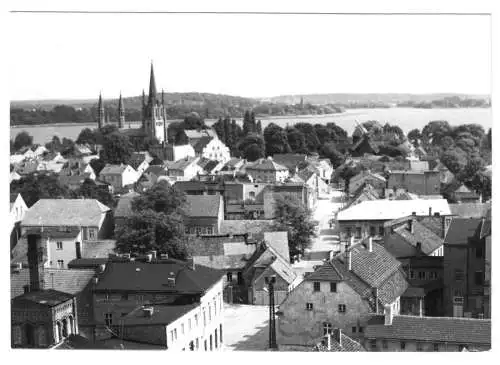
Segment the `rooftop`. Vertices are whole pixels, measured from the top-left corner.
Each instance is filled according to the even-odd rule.
[[[364,201],[345,210],[338,212],[337,221],[348,221],[357,220],[361,221],[370,220],[390,220],[411,215],[415,212],[418,215],[428,215],[431,209],[431,214],[438,213],[441,215],[452,215],[446,199],[425,200],[419,199],[413,200],[384,200]]]
[[[478,218],[485,217],[489,208],[491,207],[491,203],[462,203],[460,204],[449,204],[450,210],[452,214],[458,216],[462,218]]]
[[[438,236],[433,232],[417,221],[415,219],[412,223],[412,228],[413,232],[410,232],[408,228],[404,224],[394,229],[394,233],[400,236],[401,238],[412,246],[416,248],[420,242],[421,246],[421,250],[425,255],[429,255],[443,245],[443,239]]]
[[[186,199],[185,212],[187,216],[192,217],[211,217],[216,218],[218,217],[221,203],[221,195],[186,195]]]
[[[120,164],[122,165],[120,165],[106,164],[99,174],[100,175],[121,175],[126,169],[129,165]]]
[[[102,215],[110,211],[110,209],[95,199],[39,199],[30,209],[26,214],[21,224],[24,226],[85,226],[98,227],[101,221]]]
[[[469,244],[469,240],[475,238],[479,239],[480,235],[481,228],[483,223],[483,219],[473,218],[454,218],[450,225],[444,241],[444,245],[465,245]]]
[[[365,337],[369,339],[394,339],[400,341],[406,340],[417,341],[440,342],[460,344],[491,345],[491,320],[486,320],[456,317],[426,317],[399,315],[393,317],[392,325],[384,325],[384,316],[379,315],[375,315],[368,321],[365,331]]]
[[[199,159],[195,157],[186,157],[186,158],[173,162],[169,162],[167,166],[167,173],[168,171],[169,170],[184,170],[190,165],[194,163]]]
[[[133,213],[131,205],[133,199],[139,196],[140,196],[140,194],[136,192],[129,192],[129,193],[122,195],[119,200],[116,208],[114,214],[115,219],[116,217],[125,218],[131,216]]]
[[[246,170],[250,170],[271,171],[281,171],[285,170],[288,171],[288,168],[273,161],[272,158],[262,158],[254,162],[247,164],[245,167]]]
[[[25,293],[18,296],[13,299],[13,307],[15,307],[14,303],[19,302],[30,302],[35,304],[47,306],[52,307],[65,302],[74,298],[73,295],[56,290],[52,289],[45,290],[37,291]]]
[[[145,325],[143,326],[160,325],[167,325],[173,322],[185,314],[199,306],[199,303],[195,303],[191,304],[159,304],[148,306],[150,308],[154,308],[151,316],[146,316],[144,313],[144,307],[142,306],[138,307],[128,314],[120,319],[124,326],[138,326]]]

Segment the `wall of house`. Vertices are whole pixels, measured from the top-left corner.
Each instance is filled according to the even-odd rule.
[[[131,166],[127,166],[127,167],[122,174],[122,187],[133,184],[137,181],[139,177],[137,171],[134,170]]]
[[[276,283],[274,284],[275,300],[275,305],[280,305],[285,299],[289,292],[290,287],[289,283],[282,278],[281,275],[273,270],[269,265],[260,276],[252,283],[252,297],[248,299],[252,304],[261,305],[269,305],[269,294],[267,290],[268,286],[265,281],[265,278],[275,275],[276,277]]]
[[[212,228],[212,234],[216,234],[219,232],[220,224],[218,217],[189,217],[185,219],[185,227],[189,230],[189,234],[196,234],[199,227],[200,234],[209,234],[206,229],[210,227]]]
[[[371,313],[369,305],[353,289],[343,282],[337,283],[337,293],[330,293],[330,282],[321,282],[321,292],[313,292],[313,281],[304,281],[291,291],[280,307],[281,314],[277,323],[277,339],[279,344],[309,344],[323,335],[323,322],[330,322],[333,328],[341,328],[346,334],[351,335],[353,327],[365,326],[363,315]],[[339,313],[338,304],[343,304],[347,307],[345,313]],[[306,310],[306,303],[313,303],[313,310]]]
[[[246,171],[255,181],[266,182],[284,182],[289,175],[288,169],[275,171],[273,170],[263,170],[255,168],[247,168]]]
[[[167,333],[165,325],[155,325],[147,324],[149,325],[128,326],[123,328],[121,332],[123,336],[123,339],[133,341],[146,342],[150,344],[161,345],[165,346],[167,342]]]
[[[402,341],[390,339],[385,340],[383,339],[379,339],[373,340],[365,339],[363,345],[369,351],[394,352],[414,352],[418,351],[427,352],[432,352],[436,351],[443,352],[456,352],[461,351],[463,344],[451,343],[443,343],[421,342],[411,340]],[[484,350],[488,350],[491,346],[481,346],[473,345],[474,348],[478,348]],[[401,348],[401,343],[404,342],[404,349]],[[437,349],[433,346],[437,344]]]
[[[368,173],[361,173],[350,179],[349,184],[349,194],[353,194],[363,185],[368,183],[372,185],[376,190],[383,191],[386,186],[386,181],[381,180],[373,176]]]
[[[80,232],[76,237],[72,238],[59,238],[55,237],[47,238],[46,242],[48,259],[49,263],[49,267],[54,268],[60,268],[67,269],[68,263],[76,258],[76,242],[82,242],[82,236]],[[62,243],[62,249],[57,249],[57,245],[58,241]],[[59,267],[59,260],[63,260],[63,265]]]
[[[231,158],[229,149],[222,141],[217,138],[213,138],[204,148],[202,153],[202,157],[213,160],[225,163]]]
[[[359,241],[362,237],[369,236],[371,231],[371,227],[374,227],[377,236],[383,228],[384,223],[388,221],[384,220],[371,220],[369,221],[338,221],[338,225],[340,234],[341,241],[348,241],[351,234],[355,239],[355,243]],[[362,231],[357,230],[359,227]],[[357,234],[360,233],[360,235]]]
[[[429,195],[440,194],[440,189],[439,172],[435,171],[415,172],[408,171],[406,172],[401,172],[391,173],[388,182],[388,189],[399,188],[404,188],[410,193],[421,195]]]

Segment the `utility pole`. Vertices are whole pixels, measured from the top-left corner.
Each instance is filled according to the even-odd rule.
[[[276,276],[274,275],[269,277],[265,277],[265,282],[268,286],[269,298],[269,348],[275,350],[277,349],[276,336],[276,325],[275,327],[276,317],[274,299],[274,285],[276,281]]]

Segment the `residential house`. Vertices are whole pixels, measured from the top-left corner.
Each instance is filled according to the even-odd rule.
[[[312,193],[313,200],[312,203],[312,208],[316,207],[317,203],[317,199],[319,198],[320,192],[320,180],[322,184],[323,183],[321,187],[322,193],[325,193],[324,183],[319,177],[314,168],[306,167],[298,172],[298,176],[304,183]]]
[[[109,237],[112,232],[111,209],[94,199],[39,199],[28,211],[21,222],[22,236],[16,247],[22,252],[22,247],[27,247],[30,236],[38,235],[47,251],[47,258],[46,267],[57,268],[67,268],[67,264],[73,259],[82,257],[87,247],[87,242],[92,243]],[[14,261],[19,258],[14,257]]]
[[[485,281],[486,261],[486,235],[481,236],[481,231],[486,224],[486,219],[468,218],[453,218],[445,238],[444,245],[444,308],[446,316],[461,317],[470,317],[481,318],[490,316],[486,311],[490,308],[489,297],[489,287],[490,283]]]
[[[475,192],[466,187],[463,183],[460,187],[453,191],[452,196],[451,197],[458,203],[481,203],[481,196]]]
[[[16,166],[15,165],[15,170],[21,177],[35,173],[37,171],[39,163],[37,160],[26,160]]]
[[[217,174],[224,165],[222,164],[224,163],[214,160],[208,159],[204,157],[202,157],[198,160],[198,164],[201,168],[203,174],[212,175],[213,175]]]
[[[184,209],[186,216],[184,223],[186,234],[195,234],[199,235],[204,234],[219,234],[221,223],[224,218],[224,205],[222,196],[218,195],[204,195],[200,196],[186,195],[186,202]]]
[[[459,204],[449,204],[450,210],[452,215],[457,217],[464,218],[481,218],[486,217],[488,210],[491,209],[491,203],[461,203]]]
[[[426,171],[391,171],[388,181],[387,186],[388,189],[396,189],[401,188],[406,190],[407,192],[419,195],[431,195],[440,194],[440,183],[439,172],[430,170]]]
[[[193,146],[189,144],[183,145],[178,145],[169,144],[165,145],[159,145],[151,146],[150,149],[151,153],[161,160],[172,161],[178,161],[187,158],[191,158],[195,157],[195,152]]]
[[[191,181],[179,181],[175,182],[174,187],[178,190],[188,195],[223,195],[224,191],[224,186],[218,182],[200,181],[193,180]]]
[[[150,163],[153,159],[153,158],[147,151],[145,152],[133,152],[128,162],[130,166],[136,170],[139,176],[143,174],[149,167]]]
[[[288,168],[277,163],[273,161],[272,157],[260,159],[252,163],[246,164],[245,169],[246,173],[251,176],[254,181],[269,182],[273,183],[280,182],[284,182],[289,175]]]
[[[280,165],[284,166],[288,168],[290,173],[292,174],[298,171],[299,166],[306,164],[308,160],[308,156],[305,154],[285,153],[283,154],[274,154],[272,157],[275,162]]]
[[[364,339],[364,347],[369,351],[402,352],[454,352],[467,350],[484,351],[491,349],[491,321],[478,319],[441,317],[427,317],[399,315],[387,310],[384,315],[374,315],[367,323]]]
[[[439,160],[431,160],[430,162],[429,160],[429,165],[432,170],[440,172],[439,173],[439,177],[440,183],[444,185],[449,184],[455,179],[455,177],[453,173],[449,171],[449,169]]]
[[[209,351],[221,349],[223,342],[223,323],[224,317],[222,273],[218,270],[199,265],[166,259],[156,259],[155,254],[150,254],[144,262],[135,261],[127,262],[109,262],[99,275],[93,290],[93,305],[97,336],[101,338],[110,338],[109,328],[125,340],[165,346],[168,350]]]
[[[334,169],[332,164],[331,163],[330,159],[310,159],[309,164],[314,167],[317,171],[319,176],[327,185],[330,184],[331,179],[334,172]]]
[[[11,154],[10,157],[10,164],[16,165],[19,164],[24,161],[26,157],[25,158],[24,154]]]
[[[235,174],[241,169],[242,169],[246,162],[246,161],[240,158],[235,157],[231,157],[225,164],[222,168],[220,172],[222,174]]]
[[[10,249],[15,247],[21,235],[21,228],[20,223],[29,209],[21,195],[22,194],[10,194],[10,206],[8,223],[7,230],[10,234]]]
[[[202,138],[218,138],[217,133],[212,129],[202,129],[198,130],[184,130],[185,135],[188,139],[190,145],[194,147]]]
[[[353,194],[362,186],[369,183],[381,196],[386,186],[386,179],[381,175],[377,173],[372,172],[369,170],[364,170],[357,175],[353,177],[349,180],[349,194]]]
[[[379,200],[381,197],[379,190],[375,189],[369,182],[360,186],[357,191],[355,191],[353,195],[348,202],[342,209],[346,209],[352,206],[360,203],[364,201]]]
[[[224,164],[231,159],[230,152],[229,148],[217,137],[204,136],[198,140],[198,141],[193,147],[195,151],[196,156],[206,159],[219,162]]]
[[[247,234],[251,235],[256,239],[263,239],[266,232],[270,232],[274,231],[273,224],[274,226],[274,220],[225,220],[221,222],[220,230],[220,234]]]
[[[203,168],[198,164],[199,158],[197,157],[186,157],[186,158],[172,162],[166,162],[167,176],[174,178],[177,181],[188,181],[192,179],[198,175],[203,173]]]
[[[153,166],[150,166],[144,171],[143,176],[147,178],[147,180],[151,182],[153,185],[158,182],[158,179],[163,176],[167,176],[167,172],[163,166],[155,165],[151,165]]]
[[[100,180],[111,185],[114,192],[119,192],[124,190],[128,187],[133,186],[137,181],[139,177],[137,171],[129,165],[119,164],[121,165],[106,164],[99,174],[99,180]]]
[[[36,159],[42,156],[46,153],[48,152],[47,148],[43,146],[40,145],[35,148],[33,152]]]
[[[339,328],[344,332],[355,338],[362,335],[366,326],[366,317],[374,313],[382,313],[385,307],[391,308],[395,313],[399,313],[401,297],[408,287],[400,262],[393,257],[380,245],[369,239],[364,242],[350,247],[344,252],[338,254],[308,275],[304,279],[295,289],[290,292],[280,306],[277,324],[277,335],[279,344],[311,344],[314,340],[333,328]]]
[[[491,209],[490,209],[484,222],[482,226],[480,234],[480,239],[485,239],[485,267],[484,290],[484,313],[486,318],[491,318],[491,256],[491,248],[492,250],[491,241]]]
[[[289,196],[293,197],[303,204],[304,207],[308,209],[314,209],[317,200],[315,197],[315,191],[302,182],[286,182],[286,183],[270,185],[264,192],[263,200],[264,202],[264,213],[266,219],[273,219],[275,214],[275,199],[276,195]]]
[[[338,212],[336,219],[338,223],[340,239],[344,242],[348,241],[352,235],[357,240],[375,233],[381,236],[384,234],[384,223],[396,219],[412,215],[421,216],[433,216],[436,212],[441,216],[450,216],[451,214],[448,203],[445,199],[433,199],[429,200],[421,199],[413,200],[381,200],[365,201]]]
[[[73,153],[72,153],[75,157],[79,157],[88,156],[92,155],[92,151],[90,147],[90,146],[83,144],[75,144],[73,148]]]

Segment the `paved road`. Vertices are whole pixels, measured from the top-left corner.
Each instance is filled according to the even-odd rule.
[[[264,351],[268,349],[269,333],[269,308],[265,306],[243,305],[225,304],[224,305],[224,351]]]

